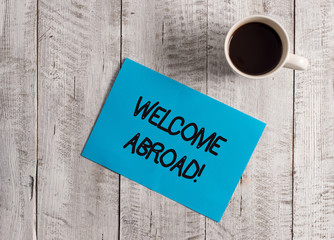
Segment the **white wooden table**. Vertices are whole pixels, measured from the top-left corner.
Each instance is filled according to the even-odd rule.
[[[0,5],[0,227],[0,239],[7,239],[215,239],[334,239],[334,0],[279,0],[275,1],[237,0],[121,0],[1,0]],[[266,129],[219,224],[181,205],[80,156],[82,149],[123,61],[126,56],[267,123]],[[227,31],[236,20],[252,14],[263,14],[272,16],[284,25],[292,43],[291,50],[310,59],[310,69],[304,73],[284,69],[273,77],[263,80],[248,80],[233,75],[224,58],[223,44]]]

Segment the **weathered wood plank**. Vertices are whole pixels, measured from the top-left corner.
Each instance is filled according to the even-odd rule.
[[[207,12],[206,1],[202,0],[192,1],[181,0],[175,1],[158,0],[160,1],[124,0],[122,6],[122,29],[123,35],[122,54],[123,58],[128,57],[141,63],[155,70],[202,92],[206,92],[206,36],[207,24],[206,20]],[[121,211],[120,232],[121,239],[205,239],[205,218],[201,215],[124,177],[121,177],[121,195],[120,207]]]
[[[36,82],[37,78],[36,51],[36,24],[37,16],[36,1],[23,1],[6,0],[0,2],[0,115],[0,226],[0,239],[34,239],[36,231],[35,220],[35,201],[36,149]]]
[[[310,64],[309,70],[304,72],[296,72],[295,81],[295,118],[294,191],[294,239],[334,239],[334,114],[334,60],[333,56],[334,50],[334,2],[330,0],[318,2],[296,0],[296,53],[308,57]]]
[[[231,71],[224,57],[224,41],[227,32],[234,22],[244,17],[254,14],[269,14],[283,24],[289,35],[291,42],[293,42],[293,2],[287,0],[271,1],[221,1],[209,0],[208,29],[208,95],[214,97],[227,104],[266,122],[267,126],[259,143],[220,223],[207,219],[206,229],[207,239],[290,239],[292,222],[292,159],[293,105],[293,71],[283,69],[273,77],[261,80],[250,80],[236,76]]]
[[[39,0],[39,38],[38,125],[38,235],[43,239],[118,239],[118,229],[119,175],[79,156],[82,150],[107,94],[120,66],[120,1],[70,1],[60,0],[56,1]]]

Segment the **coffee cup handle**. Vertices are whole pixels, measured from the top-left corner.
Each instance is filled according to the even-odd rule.
[[[306,70],[309,64],[309,63],[308,59],[305,58],[300,56],[294,55],[296,54],[289,53],[287,59],[286,63],[285,63],[284,67],[296,70]]]

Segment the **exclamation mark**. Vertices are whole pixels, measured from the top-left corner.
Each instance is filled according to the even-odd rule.
[[[199,171],[197,176],[200,177],[206,165],[204,163]],[[197,182],[196,178],[195,180],[194,178],[194,182]]]

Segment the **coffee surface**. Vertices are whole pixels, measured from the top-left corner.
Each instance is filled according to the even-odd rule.
[[[231,38],[229,46],[229,56],[235,66],[241,71],[250,75],[261,75],[269,72],[275,68],[281,59],[282,53],[282,43],[280,38],[276,31],[269,26],[265,24],[257,22],[253,22],[244,25],[235,31]]]

